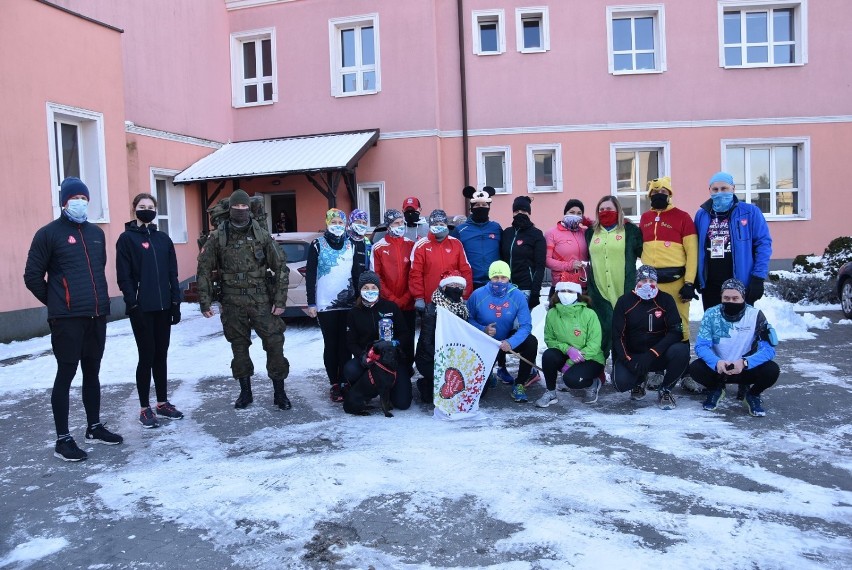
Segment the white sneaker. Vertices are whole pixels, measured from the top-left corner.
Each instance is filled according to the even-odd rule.
[[[586,391],[585,397],[583,403],[586,404],[592,404],[597,402],[600,389],[602,384],[599,378],[595,378],[592,384]]]
[[[652,372],[648,374],[647,379],[646,388],[649,390],[658,390],[663,383],[664,375],[661,373]]]
[[[536,407],[545,408],[552,404],[557,403],[558,399],[555,391],[545,391],[542,397],[538,399],[535,403]]]
[[[704,391],[705,387],[694,380],[691,376],[687,375],[682,378],[681,383],[682,388],[688,392],[695,394],[700,394]]]

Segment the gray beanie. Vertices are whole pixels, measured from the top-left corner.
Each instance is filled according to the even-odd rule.
[[[746,288],[742,282],[735,278],[729,278],[723,283],[721,287],[721,291],[728,289],[737,290],[745,299],[746,295]]]
[[[640,280],[646,279],[650,279],[654,281],[658,281],[658,276],[657,272],[655,268],[649,265],[642,265],[637,269],[636,276],[636,280],[637,284]]]
[[[360,291],[364,285],[369,284],[373,284],[380,288],[381,288],[379,275],[372,271],[369,270],[362,272],[358,279],[358,290]]]
[[[395,209],[388,209],[384,214],[384,221],[385,225],[389,227],[392,222],[397,219],[401,219],[404,217],[402,211]]]
[[[235,190],[231,195],[229,199],[229,207],[240,204],[248,207],[250,204],[250,199],[248,195],[245,191],[241,190]]]

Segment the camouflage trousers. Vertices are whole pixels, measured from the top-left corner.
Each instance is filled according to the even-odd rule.
[[[262,341],[263,348],[266,353],[266,367],[269,378],[275,380],[288,378],[289,364],[283,353],[285,324],[282,318],[271,314],[271,304],[252,304],[244,306],[222,303],[221,319],[224,335],[231,345],[233,356],[231,367],[234,378],[251,377],[254,372],[254,366],[249,353],[251,343],[251,333],[252,327]]]

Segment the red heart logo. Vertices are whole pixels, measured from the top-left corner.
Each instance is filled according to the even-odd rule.
[[[662,311],[658,310],[654,312],[655,317],[660,318],[662,315]]]
[[[67,240],[69,244],[76,244],[76,240],[73,235],[69,235]]]
[[[150,246],[149,242],[142,242],[142,247],[147,250]]]
[[[576,337],[579,337],[582,333],[582,331],[578,329],[574,329],[574,333]]]
[[[443,384],[439,391],[442,398],[446,399],[450,399],[464,390],[465,386],[462,374],[458,369],[450,367],[445,371]]]
[[[523,244],[523,240],[517,240],[516,242],[519,246]]]
[[[740,222],[742,226],[746,226],[748,224],[748,220],[746,219],[741,219]]]
[[[617,241],[621,241],[619,240],[623,239],[621,235],[617,235],[616,238]]]

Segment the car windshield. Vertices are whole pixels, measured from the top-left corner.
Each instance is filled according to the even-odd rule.
[[[287,263],[301,262],[306,261],[308,254],[309,244],[304,242],[287,242],[279,244],[286,258]]]

